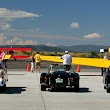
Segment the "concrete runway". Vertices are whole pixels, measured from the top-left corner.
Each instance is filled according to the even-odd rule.
[[[54,92],[45,91],[41,91],[40,88],[39,81],[40,73],[32,73],[20,70],[21,71],[13,70],[8,70],[8,75],[9,79],[5,93],[1,93],[0,96],[0,110],[99,110],[97,109],[104,110],[110,110],[110,94],[105,92],[107,91],[103,89],[103,87],[102,76],[100,76],[100,72],[95,71],[83,72],[79,72],[80,76],[80,90],[78,93],[73,91],[70,90],[72,89],[61,90]],[[46,71],[44,70],[46,69],[42,69],[42,72]]]

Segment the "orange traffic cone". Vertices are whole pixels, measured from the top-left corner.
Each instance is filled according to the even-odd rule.
[[[80,64],[79,66],[78,64],[77,69],[77,70],[75,71],[80,72]]]
[[[27,66],[26,70],[29,71],[30,71],[30,64],[27,64]]]

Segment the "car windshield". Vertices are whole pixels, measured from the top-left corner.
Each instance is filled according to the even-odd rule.
[[[52,71],[65,71],[65,69],[63,65],[60,65],[56,66],[52,66]],[[74,67],[71,66],[70,70],[68,71],[73,72],[74,72]]]

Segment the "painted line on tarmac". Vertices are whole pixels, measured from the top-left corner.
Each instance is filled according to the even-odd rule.
[[[41,90],[39,83],[38,75],[36,74],[39,74],[35,72],[37,78],[37,82],[39,86],[40,92],[41,97],[43,102],[44,108],[46,110],[47,110],[46,107],[45,103]]]
[[[101,75],[79,75],[82,76],[103,76]]]

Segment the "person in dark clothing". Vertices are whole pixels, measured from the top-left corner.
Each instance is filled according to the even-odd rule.
[[[110,75],[110,65],[107,69],[106,75]]]
[[[102,58],[108,60],[110,59],[108,53],[105,53],[104,57]],[[107,71],[107,69],[105,68],[101,68],[101,74],[103,77],[103,73]]]

